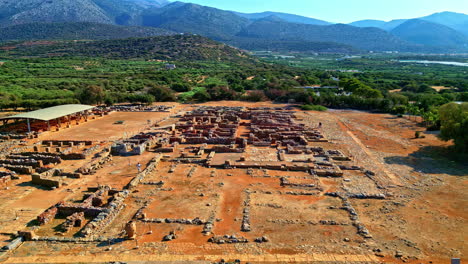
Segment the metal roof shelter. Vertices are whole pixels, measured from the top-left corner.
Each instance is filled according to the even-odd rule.
[[[29,124],[30,119],[37,120],[46,121],[49,123],[50,120],[59,119],[59,118],[71,115],[93,109],[95,106],[76,104],[70,104],[66,105],[63,105],[51,107],[34,111],[1,118],[0,119],[4,120],[15,119],[26,119],[28,123],[28,130],[31,131],[30,126],[30,122]]]

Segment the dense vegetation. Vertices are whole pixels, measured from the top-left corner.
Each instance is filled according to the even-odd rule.
[[[264,39],[257,38],[237,37],[233,37],[224,41],[231,45],[245,50],[279,52],[288,52],[292,50],[297,52],[306,53],[320,53],[343,54],[356,54],[362,52],[362,50],[357,49],[349,45],[332,42],[317,42],[298,40],[286,40]]]
[[[313,56],[276,57],[271,54],[263,61],[238,50],[199,36],[187,35],[91,42],[19,43],[0,48],[0,72],[0,109],[21,108],[32,109],[66,103],[107,104],[122,102],[150,103],[156,101],[202,102],[212,100],[232,100],[294,102],[305,105],[303,110],[322,110],[326,108],[349,108],[423,117],[426,125],[434,130],[441,126],[449,127],[444,120],[446,115],[439,111],[439,106],[455,101],[468,101],[468,80],[465,67],[435,64],[428,66],[416,63],[401,63],[399,55],[372,55],[339,59],[331,55]],[[428,59],[424,56],[414,55],[416,59]],[[437,57],[449,61],[452,57]],[[441,86],[439,92],[432,86]],[[464,57],[458,57],[458,61],[464,61]]]
[[[20,55],[41,56],[78,56],[97,57],[117,59],[142,59],[165,60],[185,60],[189,61],[198,60],[221,61],[248,61],[253,60],[247,54],[239,50],[201,36],[193,35],[173,35],[145,38],[135,38],[104,41],[56,42],[50,43],[45,45],[30,43],[14,45],[15,48],[6,52],[4,56],[16,56]]]
[[[144,27],[135,27],[137,26],[127,27],[114,25],[85,22],[69,22],[65,23],[42,23],[24,24],[7,27],[1,29],[0,42],[16,40],[74,40],[91,39],[95,40],[108,39],[119,39],[135,37],[145,37],[163,35],[171,35],[176,33],[164,29]]]
[[[457,104],[453,103],[449,103],[440,107],[441,134],[441,138],[447,141],[450,140],[454,140],[457,150],[468,154],[468,103]]]
[[[309,105],[305,104],[307,105],[302,105],[301,108],[302,110],[311,111],[326,111],[327,109],[326,107],[319,105]]]

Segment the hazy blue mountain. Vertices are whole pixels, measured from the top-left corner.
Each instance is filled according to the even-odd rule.
[[[468,48],[468,37],[461,33],[447,26],[418,19],[411,19],[400,25],[391,31],[391,33],[407,41],[422,45],[446,47]]]
[[[439,12],[441,13],[437,13],[424,17],[420,19],[425,20],[431,22],[436,23],[447,26],[465,34],[466,35],[468,35],[468,15],[462,13],[448,12]]]
[[[243,17],[247,18],[251,20],[257,20],[272,16],[275,16],[284,20],[288,22],[304,24],[321,25],[328,25],[332,24],[332,23],[325,21],[307,17],[296,15],[284,13],[266,11],[268,12],[256,13],[245,13],[233,12],[236,14]]]
[[[414,18],[417,19],[424,20],[430,22],[439,24],[444,25],[467,35],[468,35],[468,15],[462,13],[448,12],[440,12],[427,16],[419,18]],[[394,29],[410,19],[397,19],[388,22],[380,20],[363,20],[350,23],[350,25],[360,27],[375,27],[390,31]]]
[[[377,28],[361,28],[342,24],[338,24],[326,26],[322,26],[292,23],[277,21],[256,21],[240,32],[237,36],[241,37],[288,41],[297,40],[317,42],[333,42],[350,45],[361,49],[381,51],[384,50],[408,50],[416,47],[401,40],[387,32]]]
[[[390,31],[399,26],[409,20],[407,19],[394,19],[396,20],[392,20],[386,23],[382,28],[383,29],[387,31]]]
[[[357,21],[350,23],[349,24],[349,25],[359,27],[370,27],[383,28],[384,26],[387,22],[379,20],[359,20],[361,21]]]
[[[350,23],[348,24],[350,25],[358,27],[374,27],[382,29],[388,31],[390,31],[400,25],[407,21],[407,19],[395,19],[397,20],[392,20],[388,22],[379,20],[362,20]]]

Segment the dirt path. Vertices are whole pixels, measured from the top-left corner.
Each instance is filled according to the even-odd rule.
[[[352,132],[348,130],[347,133],[355,142],[355,143],[359,145],[372,161],[374,161],[377,166],[386,174],[388,178],[390,178],[393,183],[398,186],[402,186],[402,184],[398,178],[380,163],[374,155]]]
[[[402,182],[392,173],[383,164],[369,148],[365,146],[359,138],[353,133],[351,127],[345,122],[352,122],[348,120],[344,120],[339,116],[329,113],[321,113],[317,115],[309,112],[305,112],[305,116],[311,118],[317,122],[320,121],[324,124],[324,135],[332,141],[342,144],[347,144],[350,148],[349,150],[352,154],[357,162],[361,162],[365,161],[366,165],[372,164],[372,167],[366,166],[375,170],[374,172],[383,174],[386,181],[384,185],[394,185],[401,186]]]

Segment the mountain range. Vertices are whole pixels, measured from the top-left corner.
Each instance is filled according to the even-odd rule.
[[[23,0],[19,1],[7,0],[0,0],[0,41],[40,39],[110,39],[187,33],[202,35],[240,48],[254,50],[258,49],[310,52],[338,52],[351,53],[359,50],[429,52],[445,52],[468,51],[468,15],[458,13],[444,12],[416,19],[403,19],[386,22],[378,20],[364,20],[347,24],[335,24],[325,21],[286,13],[268,12],[249,14],[228,11],[184,2],[170,2],[166,0]]]
[[[415,19],[422,20],[436,24],[443,25],[460,32],[468,36],[468,15],[460,13],[450,12],[440,12],[427,16]],[[400,25],[412,19],[395,19],[387,22],[379,20],[363,20],[350,23],[350,25],[360,27],[375,27],[383,29],[387,31],[391,31]]]

